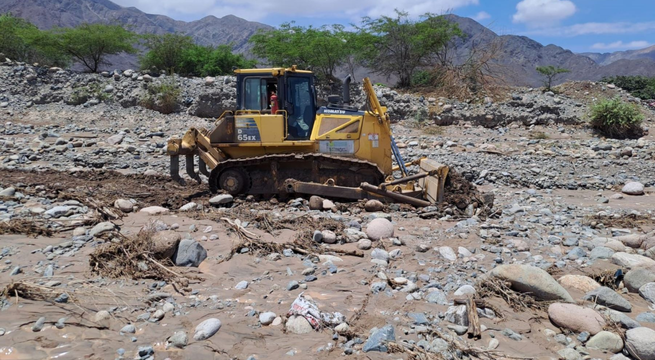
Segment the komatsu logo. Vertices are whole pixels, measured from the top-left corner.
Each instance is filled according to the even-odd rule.
[[[346,114],[346,112],[347,111],[343,110],[326,109],[322,112],[329,114]]]

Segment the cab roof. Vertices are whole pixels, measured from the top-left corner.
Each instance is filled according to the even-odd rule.
[[[281,76],[288,72],[298,73],[303,74],[312,74],[312,72],[307,70],[298,70],[295,64],[291,68],[267,68],[245,69],[238,69],[234,70],[235,74],[270,74],[274,76]]]

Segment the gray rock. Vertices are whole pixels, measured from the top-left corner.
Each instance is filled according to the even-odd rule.
[[[539,268],[527,265],[499,265],[490,272],[490,275],[510,282],[512,289],[522,292],[531,294],[541,300],[562,300],[568,302],[575,302],[570,295],[563,287],[544,270]]]
[[[460,296],[475,295],[476,293],[476,291],[474,287],[470,285],[463,285],[455,291],[454,296]]]
[[[625,346],[629,353],[634,357],[641,360],[655,360],[655,330],[644,327],[639,327],[626,331],[626,342]]]
[[[58,329],[62,329],[66,326],[65,325],[66,318],[61,318],[55,323],[55,327]]]
[[[71,206],[55,206],[50,209],[46,210],[44,214],[54,218],[58,218],[64,216],[71,210]]]
[[[569,348],[566,348],[562,349],[557,352],[561,357],[562,359],[567,360],[582,360],[582,356],[575,349]]]
[[[40,317],[35,323],[32,327],[31,330],[34,332],[40,332],[43,328],[45,324],[46,318],[44,317]]]
[[[293,280],[289,282],[287,286],[287,290],[290,291],[294,290],[300,287],[298,281]]]
[[[372,243],[371,240],[367,239],[360,239],[357,243],[357,245],[358,249],[363,250],[368,250],[372,247]]]
[[[457,260],[457,256],[453,249],[447,246],[443,246],[438,248],[438,250],[442,257],[447,260],[453,262]]]
[[[362,349],[365,352],[373,351],[380,352],[388,352],[387,342],[395,342],[395,333],[393,325],[387,325],[375,331],[374,331],[372,335],[368,338]]]
[[[124,135],[116,134],[118,135],[109,136],[111,137],[107,138],[107,143],[109,143],[111,145],[116,145],[120,144],[123,140],[124,139]]]
[[[138,349],[138,356],[143,360],[150,360],[151,358],[154,354],[154,350],[152,346],[139,346]]]
[[[639,288],[639,294],[645,299],[650,302],[655,304],[655,282],[650,282],[643,285]]]
[[[102,234],[106,232],[113,231],[116,227],[116,225],[111,222],[101,222],[96,225],[89,231],[89,235],[94,237]]]
[[[207,257],[207,252],[197,241],[190,239],[184,239],[180,241],[176,254],[174,256],[174,262],[176,266],[191,267],[198,267]]]
[[[235,287],[235,289],[242,290],[247,289],[249,284],[248,281],[243,280],[245,281],[240,281]]]
[[[655,323],[655,313],[647,312],[646,312],[639,314],[635,319],[636,321],[641,322],[651,323]]]
[[[52,264],[48,264],[46,268],[43,273],[43,276],[49,278],[53,276],[54,276],[54,267]]]
[[[134,325],[130,324],[126,325],[120,330],[121,335],[122,334],[133,334],[136,332],[136,328]]]
[[[215,206],[228,204],[233,202],[233,196],[229,194],[221,194],[211,198],[209,201],[210,204]]]
[[[21,266],[15,266],[12,270],[10,274],[10,276],[14,276],[19,274],[23,272],[22,271],[20,267]]]
[[[627,272],[624,277],[623,281],[626,288],[631,292],[638,293],[640,288],[647,283],[651,282],[655,282],[655,272],[651,270],[644,268],[636,268]]]
[[[638,322],[634,320],[622,312],[610,309],[606,309],[604,312],[609,319],[614,322],[621,325],[623,328],[630,329],[642,326]]]
[[[413,319],[413,324],[416,325],[429,325],[429,321],[424,313],[408,313],[408,316]]]
[[[512,329],[507,328],[502,331],[502,333],[503,335],[512,339],[516,341],[519,341],[523,339],[522,335],[519,334],[512,330]]]
[[[277,316],[274,312],[264,312],[259,315],[259,320],[261,324],[265,326],[269,325],[274,321]]]
[[[134,204],[130,201],[125,199],[117,199],[114,204],[115,207],[125,213],[129,213],[132,212]]]
[[[194,340],[201,341],[209,338],[213,336],[221,328],[222,324],[220,320],[216,318],[212,318],[205,320],[195,327]]]
[[[378,294],[378,293],[383,291],[386,289],[387,283],[385,282],[375,282],[371,284],[371,290],[373,294]]]
[[[583,299],[594,302],[612,309],[625,312],[630,312],[632,308],[630,302],[625,299],[620,295],[613,290],[607,287],[602,286],[598,288],[591,291],[586,294]]]
[[[615,252],[611,249],[606,247],[600,246],[593,248],[589,255],[589,256],[592,260],[603,259],[610,259]]]
[[[389,260],[389,253],[385,250],[379,248],[375,248],[371,253],[371,258],[374,259],[378,260],[387,261]]]
[[[621,191],[625,194],[632,195],[643,195],[644,193],[644,185],[639,182],[630,182],[626,184],[625,184]]]
[[[465,305],[461,305],[459,306],[450,306],[446,312],[444,319],[454,324],[462,326],[469,326],[469,322],[468,317],[467,310]]]
[[[333,244],[337,242],[337,238],[336,234],[332,231],[328,230],[324,230],[321,232],[322,236],[322,241],[327,244]]]
[[[177,331],[171,336],[167,339],[167,348],[172,347],[182,349],[187,346],[188,342],[188,337],[186,332],[184,331]]]
[[[450,303],[449,302],[446,295],[442,290],[438,289],[430,289],[430,291],[425,294],[424,298],[427,302],[440,305],[447,305]]]
[[[13,187],[10,187],[6,188],[1,191],[0,192],[0,197],[13,197],[15,194],[16,193],[16,189]]]
[[[57,303],[67,303],[70,297],[67,293],[62,293],[56,297],[54,301]]]
[[[436,338],[430,343],[429,350],[431,353],[435,353],[439,354],[448,351],[450,347],[450,344],[443,339],[439,338]]]

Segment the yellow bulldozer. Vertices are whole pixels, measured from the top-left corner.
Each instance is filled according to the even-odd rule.
[[[210,190],[214,193],[220,190],[233,194],[259,194],[266,195],[301,194],[343,199],[377,198],[422,207],[442,201],[448,167],[426,157],[405,164],[394,141],[386,108],[381,106],[370,80],[365,77],[363,85],[366,96],[366,107],[362,110],[350,105],[349,85],[352,78],[347,77],[343,85],[343,95],[329,95],[327,105],[318,107],[314,73],[309,71],[292,68],[236,69],[236,109],[225,111],[216,121],[212,129],[190,128],[183,137],[170,139],[167,145],[172,178],[183,183],[179,173],[179,156],[186,156],[186,173],[201,184],[201,178],[195,170],[194,159],[198,156],[199,172],[207,177]],[[421,168],[417,174],[409,175],[407,168],[413,165]]]

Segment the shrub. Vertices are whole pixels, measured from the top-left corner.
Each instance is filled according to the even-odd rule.
[[[420,70],[415,72],[412,76],[411,85],[420,87],[429,86],[433,85],[435,81],[435,77],[434,76],[430,71],[424,70]]]
[[[544,140],[549,139],[549,136],[544,132],[534,132],[529,134],[531,139]]]
[[[166,114],[173,113],[176,109],[181,91],[178,85],[172,80],[168,81],[165,81],[159,84],[154,84],[149,86],[145,97],[140,102],[140,106]]]
[[[655,77],[635,76],[617,76],[613,77],[605,77],[600,81],[613,84],[629,92],[634,96],[644,100],[655,99]]]
[[[590,117],[592,128],[605,136],[612,138],[632,138],[641,136],[643,131],[641,127],[643,116],[636,105],[623,102],[617,98],[609,100],[603,100],[592,106]]]

